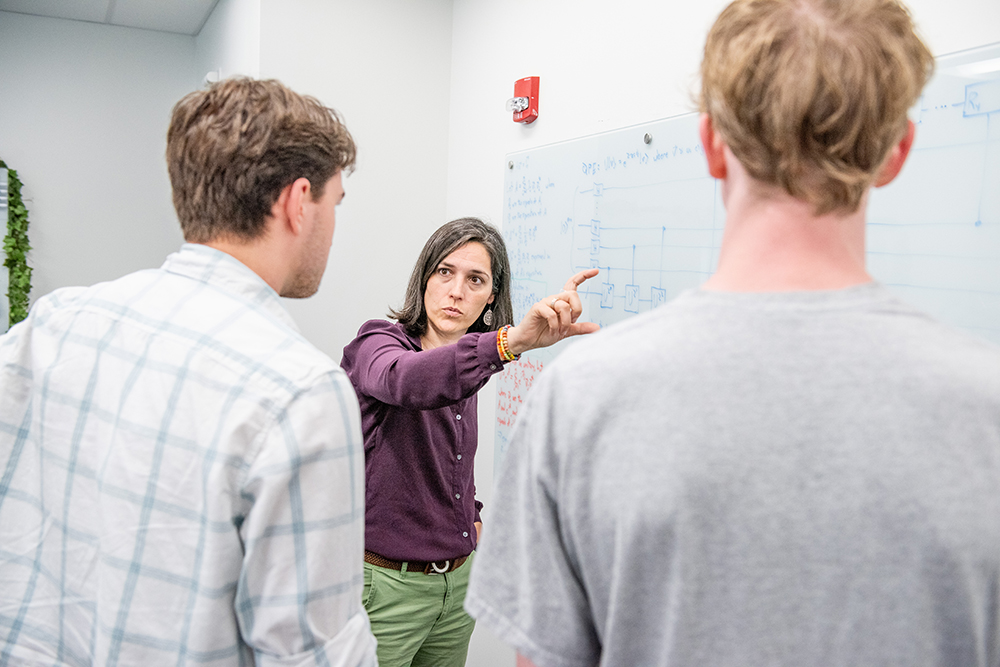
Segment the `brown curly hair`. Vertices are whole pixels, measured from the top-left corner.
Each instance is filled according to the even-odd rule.
[[[175,207],[186,241],[202,243],[221,238],[249,241],[264,233],[265,219],[284,188],[302,176],[310,181],[313,199],[320,198],[329,179],[342,170],[353,168],[356,156],[355,143],[337,113],[311,97],[297,94],[276,80],[257,80],[241,77],[220,81],[207,89],[188,94],[175,105],[167,136],[166,154]]]
[[[702,84],[700,106],[735,155],[754,179],[780,187],[793,196],[814,205],[817,213],[855,212],[891,150],[907,130],[907,110],[916,102],[933,69],[933,56],[917,35],[907,9],[895,0],[736,0],[721,13],[707,37],[701,69]]]

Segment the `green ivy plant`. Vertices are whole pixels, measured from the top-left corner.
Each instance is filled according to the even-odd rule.
[[[16,171],[8,168],[4,161],[0,159],[0,169],[8,169],[8,209],[7,232],[3,242],[3,248],[6,258],[3,264],[8,268],[9,285],[7,294],[9,303],[9,325],[12,326],[25,318],[28,313],[32,270],[27,263],[27,254],[30,250],[27,233],[29,224],[27,210],[23,202],[21,194],[22,183],[19,179]]]

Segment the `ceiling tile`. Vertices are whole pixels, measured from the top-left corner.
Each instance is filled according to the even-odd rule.
[[[109,23],[117,25],[193,35],[197,33],[219,0],[115,0]]]
[[[196,35],[220,0],[0,0],[0,10],[42,16],[77,20],[192,35]]]
[[[110,0],[0,0],[0,10],[50,17],[80,20],[93,22],[104,23],[107,15]]]

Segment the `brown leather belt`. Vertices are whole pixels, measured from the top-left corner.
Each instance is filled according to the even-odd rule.
[[[428,575],[441,574],[452,572],[466,562],[468,555],[453,559],[434,562],[414,561],[395,561],[366,550],[364,554],[364,562],[376,566],[401,571],[404,563],[406,563],[406,572],[421,572]]]

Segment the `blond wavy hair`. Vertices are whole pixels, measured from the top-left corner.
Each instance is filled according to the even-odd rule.
[[[266,219],[284,187],[303,177],[310,181],[312,199],[320,199],[328,180],[339,171],[352,169],[356,156],[355,143],[337,113],[312,97],[298,94],[275,80],[259,80],[242,77],[220,81],[207,89],[188,94],[175,105],[168,131],[166,154],[175,207],[186,241],[202,243],[222,238],[249,241],[264,234]]]
[[[735,0],[719,15],[707,38],[701,70],[700,107],[750,175],[814,205],[817,214],[856,211],[891,150],[907,131],[907,111],[917,100],[933,69],[933,56],[916,34],[909,11],[897,0]]]

